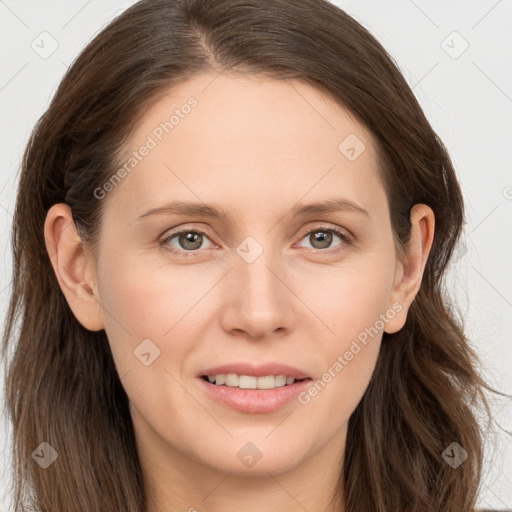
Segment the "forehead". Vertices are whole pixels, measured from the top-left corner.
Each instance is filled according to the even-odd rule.
[[[324,196],[335,189],[338,194],[351,195],[354,200],[364,202],[366,196],[380,188],[375,150],[371,135],[348,111],[317,89],[299,80],[275,80],[254,76],[242,76],[222,73],[198,75],[171,88],[145,112],[132,134],[121,163],[126,169],[121,185],[132,198],[132,206],[138,210],[150,201],[154,203],[169,198],[205,199],[238,198],[241,204],[263,205],[273,201],[297,202],[305,196]]]

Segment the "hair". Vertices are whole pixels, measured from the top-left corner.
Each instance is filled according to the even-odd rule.
[[[174,86],[200,73],[238,73],[276,80],[299,79],[334,99],[367,128],[375,141],[381,174],[389,202],[393,234],[400,247],[406,251],[410,228],[410,210],[417,202],[430,206],[435,214],[434,239],[419,291],[410,308],[404,328],[393,334],[384,333],[376,367],[365,394],[349,420],[346,449],[333,502],[347,512],[388,512],[392,510],[415,512],[468,512],[474,510],[482,472],[484,432],[477,419],[479,411],[491,414],[483,389],[497,392],[479,376],[477,356],[470,346],[458,311],[447,301],[444,275],[465,221],[462,194],[447,150],[431,126],[393,59],[371,34],[344,11],[324,0],[142,0],[109,23],[83,50],[65,74],[49,106],[35,126],[24,151],[12,231],[13,283],[1,354],[6,361],[6,398],[13,429],[12,457],[15,509],[49,512],[145,511],[148,503],[126,394],[120,382],[105,331],[87,331],[74,317],[59,286],[45,247],[43,228],[47,212],[53,204],[68,203],[83,243],[94,248],[100,234],[104,202],[93,194],[118,168],[127,139],[146,111]],[[57,462],[43,471],[31,458],[32,451],[45,440],[61,454]],[[440,456],[453,440],[460,444],[469,456],[455,471]]]

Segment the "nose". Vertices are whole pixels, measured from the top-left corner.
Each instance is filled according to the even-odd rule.
[[[247,339],[261,340],[283,334],[289,330],[294,318],[293,307],[293,302],[297,300],[287,285],[287,274],[284,265],[280,264],[278,258],[273,256],[272,251],[265,250],[252,262],[237,255],[234,259],[234,266],[224,284],[224,292],[229,299],[224,302],[221,317],[221,323],[226,332],[244,334]]]

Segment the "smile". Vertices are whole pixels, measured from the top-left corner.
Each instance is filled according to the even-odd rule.
[[[258,389],[262,390],[267,389],[272,389],[289,385],[291,385],[305,379],[295,379],[294,377],[283,375],[269,375],[259,377],[248,375],[231,374],[220,374],[207,376],[203,376],[203,379],[207,380],[211,383],[219,386],[236,387],[242,389]]]

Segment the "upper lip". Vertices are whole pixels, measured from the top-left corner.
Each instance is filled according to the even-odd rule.
[[[305,372],[297,368],[283,364],[270,362],[258,365],[244,362],[235,362],[237,363],[226,364],[206,369],[201,372],[199,376],[212,376],[222,374],[234,374],[260,377],[272,375],[284,375],[288,377],[292,377],[298,380],[310,378]]]

